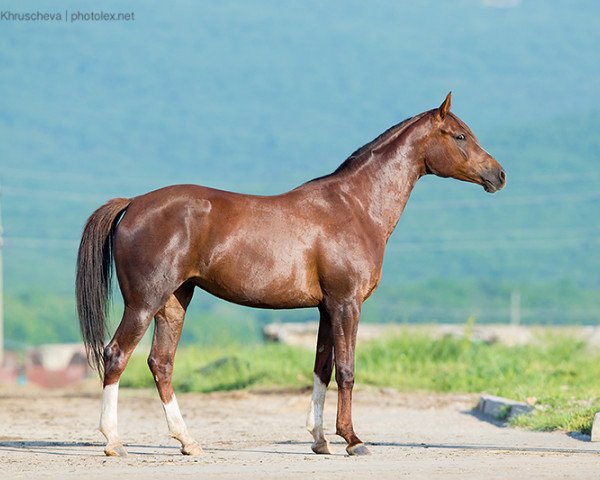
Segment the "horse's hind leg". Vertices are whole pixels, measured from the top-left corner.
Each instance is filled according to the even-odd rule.
[[[104,384],[101,415],[99,429],[105,435],[107,442],[104,453],[109,456],[125,456],[127,453],[123,446],[117,430],[117,411],[119,380],[133,351],[143,336],[151,320],[153,312],[141,308],[137,309],[126,305],[122,320],[113,337],[104,350]]]
[[[155,317],[155,326],[153,342],[148,362],[149,367],[152,372],[164,409],[167,422],[171,436],[179,441],[182,445],[181,452],[186,455],[201,455],[203,451],[199,443],[194,440],[189,433],[182,417],[174,392],[171,381],[175,354],[182,330],[186,309],[192,297],[194,286],[190,284],[183,284],[168,300],[164,307],[158,311]]]
[[[333,366],[333,337],[331,327],[331,321],[326,311],[320,307],[320,321],[317,342],[314,372],[314,384],[306,426],[308,430],[314,438],[314,442],[311,447],[313,451],[318,454],[329,454],[333,453],[330,447],[329,443],[325,437],[323,427],[323,414],[326,391],[331,378]]]

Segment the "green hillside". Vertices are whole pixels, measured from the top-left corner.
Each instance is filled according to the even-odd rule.
[[[249,193],[274,194],[334,170],[348,154],[398,121],[439,104],[449,89],[453,90],[454,111],[472,127],[485,147],[506,167],[508,188],[492,197],[476,186],[439,178],[425,178],[419,183],[387,250],[381,288],[365,306],[365,321],[463,321],[472,313],[481,321],[507,321],[510,293],[521,291],[523,322],[592,323],[600,320],[600,232],[598,221],[600,167],[598,25],[600,9],[596,2],[514,2],[515,8],[496,8],[504,2],[464,0],[454,2],[203,2],[147,3],[135,7],[135,23],[33,23],[1,21],[0,48],[2,107],[0,111],[0,174],[5,236],[6,339],[13,345],[79,339],[73,306],[74,260],[81,228],[91,211],[112,196],[133,196],[171,183],[196,183]],[[217,301],[198,291],[184,335],[187,340],[256,339],[264,321],[315,318],[314,311],[276,312],[245,309]],[[18,11],[41,8],[37,2],[5,1],[2,8]],[[104,11],[124,11],[121,2],[103,2]],[[77,2],[64,2],[67,10],[79,9]]]

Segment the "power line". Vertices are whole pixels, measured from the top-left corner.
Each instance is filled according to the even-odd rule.
[[[101,178],[111,182],[115,180],[115,172],[98,173],[80,172],[66,172],[46,171],[38,169],[32,170],[8,167],[3,169],[3,174],[16,177],[24,177],[28,179],[34,178],[56,182],[57,178],[69,180],[86,180],[97,181]],[[142,180],[165,181],[169,178],[162,175],[152,175],[136,174],[135,177],[129,177],[125,179],[128,182]]]
[[[600,191],[591,191],[587,192],[574,192],[550,194],[543,194],[516,196],[499,198],[492,202],[473,199],[447,200],[437,200],[429,201],[425,200],[409,201],[408,210],[438,210],[446,212],[451,207],[470,207],[499,208],[523,205],[533,205],[546,204],[551,202],[572,203],[582,202],[600,199]],[[52,190],[17,187],[4,187],[5,194],[13,196],[34,196],[51,197],[80,202],[85,201],[104,202],[117,194],[94,194],[79,192],[70,192],[62,190]]]
[[[492,202],[469,199],[440,201],[417,201],[409,204],[408,209],[415,210],[438,210],[446,212],[451,207],[469,207],[498,208],[528,205],[534,205],[545,204],[559,201],[562,203],[576,203],[582,201],[596,200],[600,198],[600,191],[593,191],[589,192],[583,192],[552,194],[543,194],[506,197],[496,199]]]
[[[15,187],[5,187],[5,194],[12,196],[29,197],[36,196],[49,197],[58,199],[69,200],[77,202],[87,201],[100,202],[106,201],[113,197],[109,195],[91,194],[87,193],[71,192],[60,190],[50,190]]]
[[[407,242],[400,242],[392,244],[388,247],[389,251],[397,252],[422,251],[458,251],[491,250],[495,249],[499,250],[550,249],[573,247],[580,247],[583,242],[590,242],[596,244],[600,242],[600,235],[597,236],[563,237],[528,239],[495,239],[476,241],[466,239],[460,240],[435,242],[437,241]]]
[[[36,169],[28,169],[9,167],[3,167],[3,172],[5,176],[18,176],[28,178],[36,178],[55,182],[57,178],[76,180],[89,180],[96,181],[100,178],[104,178],[112,183],[115,180],[114,173],[109,172],[95,173],[83,172],[51,171]],[[545,173],[527,174],[527,176],[509,176],[509,180],[510,184],[517,183],[537,184],[542,183],[554,183],[558,181],[575,181],[579,183],[583,181],[595,181],[600,180],[600,173],[596,170],[592,171],[572,173],[561,172],[555,173]],[[139,180],[144,181],[148,180],[155,181],[159,178],[162,182],[175,178],[162,175],[145,175],[136,174],[134,178],[127,178],[127,182],[135,181]]]
[[[166,177],[163,175],[140,175],[119,177],[108,173],[94,174],[67,172],[55,172],[35,170],[9,169],[3,170],[4,173],[13,171],[11,176],[16,177],[23,177],[27,179],[37,179],[43,181],[47,180],[55,185],[58,178],[64,181],[83,182],[91,182],[97,187],[102,187],[104,183],[110,183],[110,186],[119,185],[119,190],[130,190],[154,188],[158,188],[174,184],[202,182],[201,174],[196,175],[192,172],[176,177]],[[235,181],[231,180],[230,183],[247,188],[255,188],[268,185],[263,181]],[[42,192],[45,190],[28,187],[11,187],[16,190],[32,192]],[[109,198],[115,195],[113,192],[106,194],[97,194]],[[145,193],[145,190],[139,193]]]
[[[543,249],[570,248],[580,247],[582,243],[591,243],[595,245],[600,244],[600,234],[598,235],[573,235],[523,239],[513,238],[497,238],[473,240],[472,238],[456,238],[451,240],[443,239],[433,239],[429,238],[421,240],[399,241],[388,244],[387,252],[431,251],[459,251],[490,250],[494,249],[501,250]],[[57,249],[76,250],[79,244],[79,239],[58,238],[12,237],[6,237],[5,247],[12,249]]]
[[[533,234],[538,238],[543,235],[552,237],[564,235],[571,236],[600,235],[600,226],[578,228],[574,229],[567,225],[559,226],[558,224],[557,228],[549,229],[525,228],[518,228],[506,229],[500,230],[506,240],[526,240],[523,238],[512,238],[515,237],[521,237]],[[408,238],[406,242],[453,241],[477,240],[486,241],[497,239],[497,232],[493,232],[489,229],[469,230],[436,230],[434,232],[440,235],[436,237],[428,236],[420,238]],[[405,231],[399,235],[405,235],[409,232]],[[464,237],[466,232],[469,237]],[[478,236],[484,238],[473,238]]]
[[[534,175],[528,174],[527,176],[515,177],[509,176],[509,180],[510,184],[517,183],[535,184],[542,183],[554,183],[564,181],[574,181],[578,183],[582,181],[597,181],[600,179],[600,175],[598,171],[592,171],[588,172],[566,173],[557,173],[541,174],[537,173]]]
[[[46,238],[24,237],[5,237],[5,247],[10,248],[23,248],[27,249],[48,248],[57,248],[72,249],[77,248],[79,244],[79,240],[75,239]]]

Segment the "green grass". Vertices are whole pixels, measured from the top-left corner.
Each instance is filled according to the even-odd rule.
[[[537,430],[563,430],[589,433],[594,412],[600,411],[600,354],[588,350],[584,342],[571,338],[547,335],[531,345],[512,347],[471,341],[468,337],[461,339],[446,338],[435,340],[427,336],[414,333],[361,345],[357,353],[356,384],[395,388],[400,391],[413,391],[486,393],[503,396],[520,401],[535,399],[534,413],[512,419],[511,424]],[[303,388],[312,385],[313,352],[298,348],[273,344],[267,345],[198,349],[189,347],[181,349],[177,356],[173,382],[176,390],[206,392],[250,388]],[[154,383],[143,358],[133,357],[121,383],[130,387],[151,387]]]
[[[357,356],[358,379],[363,383],[380,386],[391,386],[403,391],[420,390],[439,392],[484,392],[521,401],[535,399],[535,409],[533,413],[512,419],[511,424],[537,430],[559,430],[590,432],[594,412],[600,411],[600,354],[589,352],[584,342],[570,338],[549,336],[532,345],[513,347],[472,342],[468,340],[444,339],[435,341],[423,336],[411,336],[373,343],[362,349]]]
[[[312,384],[312,353],[304,349],[275,344],[240,346],[233,345],[221,347],[198,348],[188,347],[181,348],[177,354],[173,377],[173,385],[176,391],[191,392],[208,392],[241,389],[251,387],[271,387],[302,388]],[[145,356],[140,355],[132,357],[120,383],[127,387],[142,388],[154,386],[153,380],[146,363]]]

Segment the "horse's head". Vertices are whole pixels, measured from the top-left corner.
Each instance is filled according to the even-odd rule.
[[[503,188],[506,182],[505,172],[499,163],[481,147],[477,139],[466,124],[450,112],[451,100],[451,93],[448,93],[447,97],[439,108],[430,112],[432,127],[424,147],[425,172],[434,174],[441,177],[449,177],[482,185],[487,192],[493,193]]]

